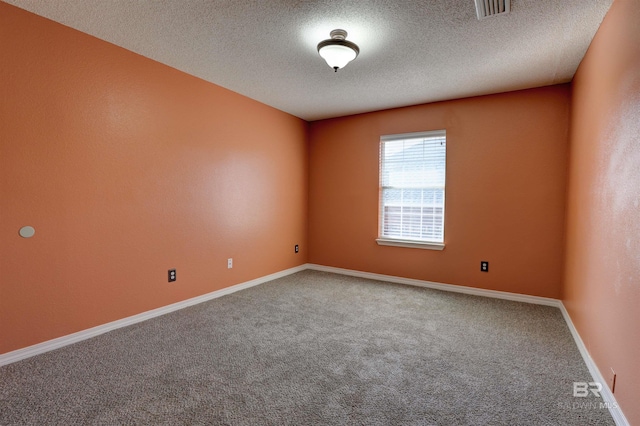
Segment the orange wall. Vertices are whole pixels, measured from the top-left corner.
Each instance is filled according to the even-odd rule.
[[[315,122],[310,124],[309,219],[310,262],[324,265],[431,281],[556,298],[560,296],[563,261],[563,244],[570,93],[568,84],[537,89],[403,108]],[[447,168],[445,226],[445,249],[441,251],[381,246],[376,245],[378,222],[378,164],[380,135],[447,129]],[[489,273],[480,272],[480,260],[490,261]]]
[[[297,118],[92,37],[0,2],[0,354],[306,263],[307,246],[307,124]],[[34,226],[37,232],[32,239],[19,238],[18,231],[24,225]],[[167,269],[177,268],[177,283],[167,283]],[[234,269],[226,269],[226,258],[234,257]],[[294,244],[301,244],[301,254],[294,254]]]
[[[597,33],[574,79],[571,128],[571,156],[567,213],[567,249],[564,303],[591,355],[606,379],[612,367],[617,373],[615,396],[630,423],[640,425],[640,268],[640,0],[616,0]]]

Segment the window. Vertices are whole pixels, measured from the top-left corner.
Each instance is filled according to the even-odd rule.
[[[379,233],[378,244],[443,250],[444,246],[445,167],[446,163],[446,132],[443,130],[399,135],[382,136],[380,146],[380,180]]]

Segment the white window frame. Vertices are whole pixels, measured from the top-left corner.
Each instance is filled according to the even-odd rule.
[[[414,139],[429,138],[445,138],[445,178],[446,176],[446,130],[433,131],[388,135],[381,136],[380,141],[379,168],[379,214],[378,237],[376,241],[378,245],[404,247],[437,250],[443,250],[445,246],[444,234],[445,218],[445,201],[446,189],[444,180],[442,184],[442,241],[438,241],[425,239],[405,239],[384,235],[384,205],[383,194],[386,189],[397,189],[403,187],[383,187],[383,181],[384,153],[383,149],[386,142]]]

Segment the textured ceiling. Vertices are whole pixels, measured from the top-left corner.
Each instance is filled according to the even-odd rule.
[[[477,21],[473,0],[83,0],[4,0],[9,3],[82,31],[307,120],[313,120],[402,106],[569,82],[613,0],[512,0],[512,13]],[[360,57],[335,74],[317,54],[316,47],[336,27],[348,30],[348,39],[360,45]]]

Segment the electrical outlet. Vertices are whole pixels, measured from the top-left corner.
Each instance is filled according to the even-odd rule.
[[[177,277],[176,276],[176,269],[171,269],[169,270],[168,271],[168,282],[175,282]]]
[[[297,243],[294,248],[295,253],[298,253],[299,251],[299,246]]]
[[[615,393],[616,378],[616,374],[612,367],[610,370],[611,370],[609,381],[609,385],[612,394]]]
[[[227,264],[228,269],[232,269],[233,265],[233,259],[231,258],[229,258]]]
[[[481,271],[484,272],[488,272],[489,270],[489,262],[487,261],[481,261]]]

